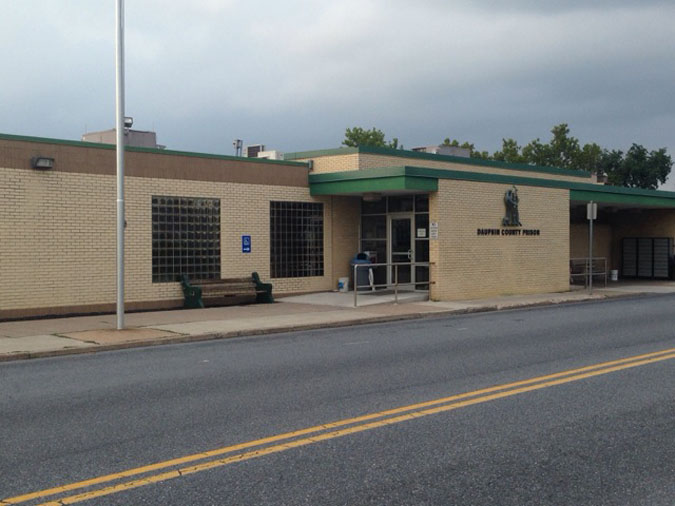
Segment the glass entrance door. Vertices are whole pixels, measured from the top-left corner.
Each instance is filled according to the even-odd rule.
[[[389,215],[390,234],[389,261],[394,264],[408,264],[406,265],[391,266],[389,270],[389,283],[392,284],[396,282],[396,274],[398,274],[398,284],[408,284],[414,282],[414,273],[411,268],[411,263],[414,257],[412,235],[413,215]]]

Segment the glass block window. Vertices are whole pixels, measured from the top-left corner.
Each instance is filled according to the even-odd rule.
[[[324,271],[323,226],[323,204],[319,203],[291,202],[270,202],[270,214],[271,278],[323,276]]]
[[[220,277],[220,199],[161,196],[152,196],[152,282],[170,282],[179,281],[181,274],[187,274],[190,279],[208,279]]]

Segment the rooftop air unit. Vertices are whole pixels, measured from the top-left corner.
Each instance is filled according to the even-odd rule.
[[[253,145],[245,146],[243,150],[244,154],[245,157],[254,158],[258,157],[259,153],[265,150],[265,146],[261,144],[255,144],[257,145]]]
[[[257,157],[272,160],[281,160],[285,159],[283,153],[277,150],[269,150],[265,151],[262,151],[258,152]]]

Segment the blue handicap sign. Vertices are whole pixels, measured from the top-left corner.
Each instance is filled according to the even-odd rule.
[[[251,236],[249,235],[243,235],[242,238],[242,252],[245,253],[250,253],[251,251]]]

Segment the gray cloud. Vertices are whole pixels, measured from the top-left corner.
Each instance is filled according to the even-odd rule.
[[[582,142],[595,141],[607,147],[627,149],[632,141],[674,152],[675,102],[671,88],[675,80],[674,43],[671,36],[675,7],[671,2],[442,2],[438,1],[398,2],[344,0],[330,3],[296,0],[290,2],[195,0],[189,4],[148,0],[127,3],[127,109],[139,128],[156,128],[161,143],[180,149],[229,153],[235,136],[287,151],[338,146],[348,125],[375,126],[402,140],[407,147],[441,141],[446,136],[467,140],[491,151],[498,148],[503,137],[513,137],[523,144],[536,137],[548,138],[551,126],[566,121]],[[5,11],[0,24],[0,42],[6,50],[0,112],[0,132],[78,139],[82,131],[109,128],[114,121],[114,6],[111,2],[26,0]]]

